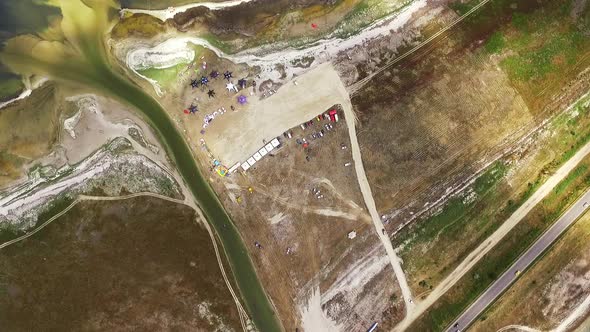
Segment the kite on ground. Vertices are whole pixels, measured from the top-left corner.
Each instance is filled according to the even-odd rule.
[[[224,78],[228,80],[229,81],[233,76],[232,77],[232,72],[228,71],[227,70],[224,74]]]
[[[236,86],[231,82],[229,82],[226,86],[226,88],[229,92],[234,91],[234,92],[238,92],[238,90]]]

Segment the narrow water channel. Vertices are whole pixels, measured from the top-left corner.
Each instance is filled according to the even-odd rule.
[[[258,278],[245,246],[237,230],[215,194],[202,175],[187,144],[168,115],[159,103],[139,87],[115,71],[109,61],[104,42],[104,36],[109,24],[109,10],[112,15],[112,8],[106,5],[106,1],[96,1],[90,8],[80,0],[60,0],[60,7],[63,17],[61,28],[67,41],[60,44],[41,40],[16,40],[12,46],[6,47],[0,55],[0,60],[13,70],[18,72],[43,74],[64,82],[84,85],[135,107],[159,135],[175,165],[196,198],[199,205],[208,221],[214,228],[223,245],[225,252],[246,307],[257,328],[261,331],[280,331],[280,324]]]

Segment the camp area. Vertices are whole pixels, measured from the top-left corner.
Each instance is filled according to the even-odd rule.
[[[320,66],[296,79],[296,84],[292,83],[283,86],[267,98],[261,99],[256,95],[248,97],[248,102],[235,111],[229,111],[223,116],[212,121],[203,135],[208,147],[215,156],[225,165],[232,165],[243,162],[253,155],[254,153],[287,130],[313,118],[339,101],[347,98],[346,91],[333,67],[329,63]]]

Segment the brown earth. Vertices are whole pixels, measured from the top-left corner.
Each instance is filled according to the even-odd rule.
[[[237,310],[222,278],[207,231],[195,222],[195,215],[192,209],[153,198],[142,197],[118,202],[83,202],[32,237],[0,251],[0,325],[5,329],[13,331],[48,330],[117,330],[121,331],[144,330],[188,330],[211,331],[217,328],[224,330],[241,330]]]
[[[507,139],[525,132],[524,128],[531,128],[532,117],[524,101],[512,87],[506,75],[496,69],[495,64],[482,61],[477,55],[467,51],[464,56],[444,58],[444,54],[437,52],[411,68],[394,69],[392,75],[374,79],[366,89],[352,100],[360,120],[359,140],[369,178],[379,211],[387,212],[404,207],[414,201],[421,201],[421,205],[411,207],[417,212],[430,197],[440,197],[452,184],[477,171],[482,158],[494,151],[499,151]]]
[[[60,115],[63,110],[57,101],[59,97],[56,97],[56,87],[52,84],[46,84],[33,91],[32,95],[24,100],[16,102],[0,110],[0,188],[23,176],[25,171],[25,165],[47,154],[58,137]]]
[[[267,156],[244,174],[233,174],[230,178],[219,180],[212,173],[211,180],[251,251],[254,262],[264,286],[271,298],[286,329],[292,330],[302,325],[300,312],[312,292],[319,288],[323,309],[345,329],[359,330],[370,326],[373,321],[389,320],[395,323],[402,318],[404,310],[399,288],[394,279],[393,272],[374,230],[363,203],[353,168],[343,165],[352,159],[344,120],[337,122],[331,131],[325,130],[324,138],[312,139],[310,134],[320,130],[327,121],[323,120],[304,131],[298,127],[293,129],[293,139],[283,139],[283,146],[271,156]],[[360,268],[362,261],[383,259],[387,262],[373,274],[367,274],[365,279],[353,290],[345,287],[350,283],[340,279],[349,276],[354,278],[363,276],[366,268]],[[305,137],[311,146],[305,150],[295,142],[297,138]],[[311,192],[313,188],[318,188],[324,197],[319,199]],[[357,238],[352,241],[346,235],[353,230],[357,232]],[[256,249],[253,244],[257,240],[264,249]],[[342,212],[350,217],[338,216]],[[249,187],[253,188],[253,193],[248,192]],[[342,150],[341,143],[348,147]]]
[[[494,32],[510,24],[512,15],[528,13],[536,7],[541,7],[540,11],[555,10],[550,2],[527,2],[514,8],[509,1],[500,1],[487,7],[397,65],[390,68],[374,78],[351,100],[360,119],[359,140],[364,158],[368,161],[366,169],[376,198],[377,207],[382,214],[396,215],[395,221],[413,220],[413,214],[424,209],[482,168],[485,164],[511,148],[524,135],[550,116],[578,98],[590,86],[581,62],[570,68],[561,75],[560,69],[528,82],[521,80],[505,70],[503,60],[507,55],[490,54],[483,46]],[[359,62],[354,69],[346,65],[347,75],[363,77],[390,58],[391,50],[380,40],[364,46],[372,51],[370,61]],[[429,26],[444,26],[457,15],[450,9],[444,9]],[[416,41],[423,39],[437,29],[424,28]],[[398,50],[398,55],[410,47],[403,45]],[[553,36],[558,32],[551,30],[547,34]],[[579,57],[586,58],[581,48]]]

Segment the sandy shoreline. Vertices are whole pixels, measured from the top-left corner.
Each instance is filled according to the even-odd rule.
[[[245,3],[251,2],[253,0],[229,0],[231,1],[217,2],[202,2],[189,4],[181,6],[174,7],[170,7],[166,9],[162,9],[152,10],[141,9],[125,8],[121,10],[121,13],[143,14],[147,14],[155,17],[163,21],[173,18],[176,14],[184,12],[192,8],[199,7],[206,7],[211,10],[218,10],[239,5]]]
[[[151,48],[142,47],[130,50],[126,57],[126,65],[137,74],[137,70],[145,69],[148,65],[154,68],[166,68],[174,66],[186,60],[187,57],[178,57],[179,52],[185,52],[190,48],[190,44],[198,45],[208,48],[219,56],[238,64],[243,63],[251,67],[259,67],[261,71],[261,79],[281,80],[282,73],[276,70],[276,65],[281,64],[285,66],[286,76],[283,80],[290,80],[293,76],[307,70],[309,68],[293,67],[292,62],[303,58],[310,57],[314,58],[312,66],[326,62],[341,52],[376,38],[388,35],[404,26],[410,19],[414,13],[427,5],[427,0],[417,0],[406,6],[398,12],[375,22],[356,35],[344,39],[333,37],[314,42],[312,46],[302,49],[287,48],[282,50],[265,54],[265,47],[259,47],[233,54],[227,54],[212,45],[202,38],[189,36],[180,36],[169,39]]]

